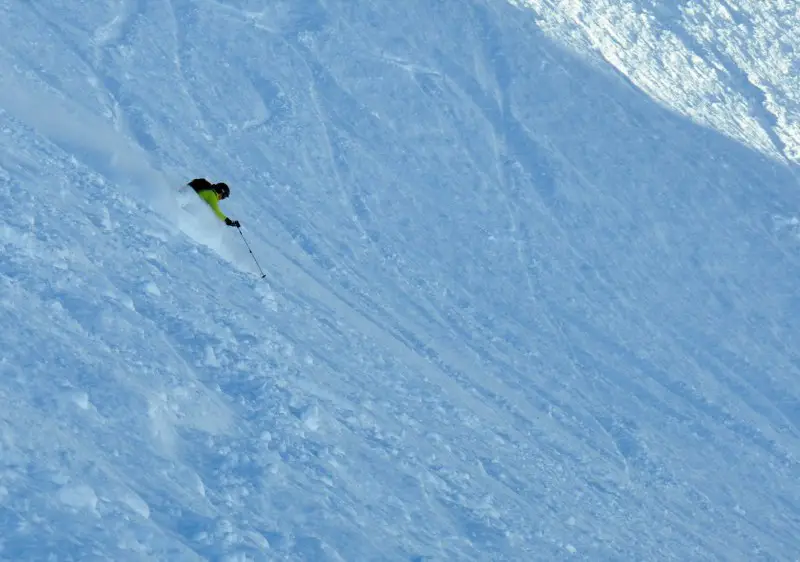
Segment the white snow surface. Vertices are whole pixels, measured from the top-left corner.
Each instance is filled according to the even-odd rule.
[[[797,2],[604,0],[426,0],[355,2],[348,0],[7,0],[0,3],[0,417],[0,561],[271,561],[798,560],[800,556],[800,267],[798,8]],[[183,183],[198,175],[230,183],[233,195],[221,207],[243,225],[243,236],[219,223]]]
[[[623,74],[633,83],[662,103],[763,152],[795,164],[800,163],[800,59],[797,51],[800,44],[800,3],[793,0],[512,0],[535,11],[541,28],[551,36],[562,40],[583,53],[601,58]]]

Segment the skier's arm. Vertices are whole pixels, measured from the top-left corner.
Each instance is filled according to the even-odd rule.
[[[203,199],[211,208],[214,213],[220,220],[224,222],[227,218],[225,214],[221,210],[218,204],[218,200],[215,193],[211,191],[203,191],[199,193]]]
[[[218,202],[215,198],[210,204],[211,207],[214,213],[220,220],[224,222],[226,221],[228,217],[223,213],[219,207]]]

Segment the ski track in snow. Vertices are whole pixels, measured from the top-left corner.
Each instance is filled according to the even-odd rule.
[[[0,317],[4,326],[0,370],[0,559],[270,560],[789,559],[800,550],[798,342],[800,249],[791,113],[798,92],[738,45],[740,30],[721,25],[710,33],[687,9],[657,11],[645,0],[597,3],[530,0],[524,9],[501,2],[408,5],[234,0],[110,0],[76,8],[59,0],[2,6],[0,29],[9,40],[0,49],[0,191],[7,202],[0,225]],[[199,174],[228,181],[235,193],[222,207],[237,219],[268,275],[262,282],[242,241],[178,185]],[[726,76],[691,95],[676,79],[713,66]],[[742,1],[758,24],[775,34],[769,11]],[[598,50],[619,72],[568,49]],[[670,52],[673,38],[693,54]],[[719,130],[698,126],[662,104]],[[721,106],[706,102],[722,91]]]

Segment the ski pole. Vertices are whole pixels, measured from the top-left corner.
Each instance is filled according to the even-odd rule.
[[[261,275],[261,279],[265,278],[266,276],[259,264],[248,243],[246,239],[241,231],[241,227],[237,228],[243,240],[255,262]]]

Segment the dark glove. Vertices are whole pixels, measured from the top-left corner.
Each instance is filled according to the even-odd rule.
[[[225,220],[225,224],[233,227],[240,228],[241,225],[240,225],[239,221],[231,220],[230,218],[226,218]]]

